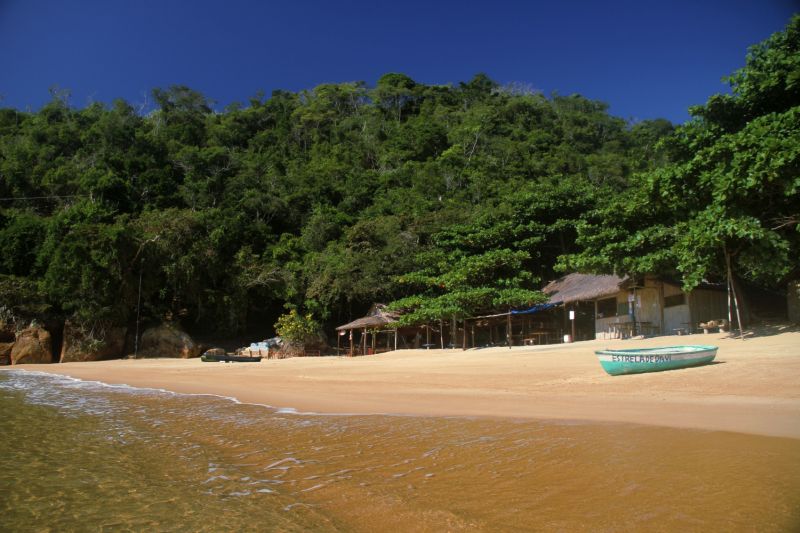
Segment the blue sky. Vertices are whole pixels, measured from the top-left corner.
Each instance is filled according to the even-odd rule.
[[[800,6],[791,0],[599,1],[449,1],[270,1],[86,0],[82,1],[0,0],[0,106],[34,110],[50,99],[50,86],[71,90],[71,104],[79,108],[94,100],[108,102],[119,97],[142,104],[152,88],[186,84],[215,101],[217,110],[234,101],[245,102],[258,91],[310,89],[321,83],[363,80],[371,87],[384,72],[402,72],[426,84],[459,83],[482,71],[501,84],[519,81],[545,93],[576,94],[607,102],[613,115],[635,120],[663,117],[679,123],[688,119],[687,107],[705,102],[710,95],[728,89],[721,79],[743,65],[747,47],[782,29]]]

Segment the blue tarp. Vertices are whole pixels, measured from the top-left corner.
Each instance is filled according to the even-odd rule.
[[[562,304],[564,302],[557,302],[553,303],[549,303],[539,304],[532,307],[528,309],[522,310],[512,310],[511,313],[512,315],[527,314],[531,314],[552,308]]]

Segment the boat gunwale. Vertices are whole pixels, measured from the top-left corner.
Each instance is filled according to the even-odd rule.
[[[717,351],[719,347],[711,345],[678,345],[673,346],[650,348],[611,349],[595,350],[595,354],[600,355],[628,355],[655,354],[659,355],[672,354],[699,354],[712,351]]]

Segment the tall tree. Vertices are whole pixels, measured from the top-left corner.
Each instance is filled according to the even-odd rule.
[[[784,31],[751,48],[744,67],[728,78],[732,94],[711,96],[706,104],[689,109],[694,118],[664,141],[663,147],[670,164],[641,176],[630,194],[613,198],[579,226],[579,242],[584,248],[581,253],[563,258],[562,268],[640,273],[676,270],[683,278],[686,290],[707,279],[726,277],[733,288],[736,276],[773,286],[794,268],[800,252],[800,88],[800,16],[795,16]]]

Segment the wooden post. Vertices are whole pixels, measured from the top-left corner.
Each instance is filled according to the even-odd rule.
[[[426,330],[426,349],[430,349],[430,327],[427,323],[425,326]]]
[[[367,355],[367,329],[368,328],[364,327],[363,336],[363,351],[362,355]]]
[[[509,349],[511,349],[512,345],[512,336],[511,315],[511,308],[509,308],[507,318],[507,341]]]
[[[467,318],[463,319],[463,329],[462,346],[462,350],[466,350],[467,348]]]
[[[394,333],[394,349],[396,352],[397,348],[398,330],[399,329],[395,328]]]
[[[573,318],[570,319],[571,325],[571,342],[576,342],[576,331],[577,309],[577,303],[575,307],[575,309],[571,310],[571,313],[573,313]]]
[[[443,319],[440,318],[440,344],[442,351],[444,348],[443,329]]]
[[[340,354],[340,336],[339,331],[336,332],[337,340],[337,348],[336,355],[339,356]]]
[[[350,357],[354,357],[354,343],[353,328],[347,331],[349,331],[349,353]]]

